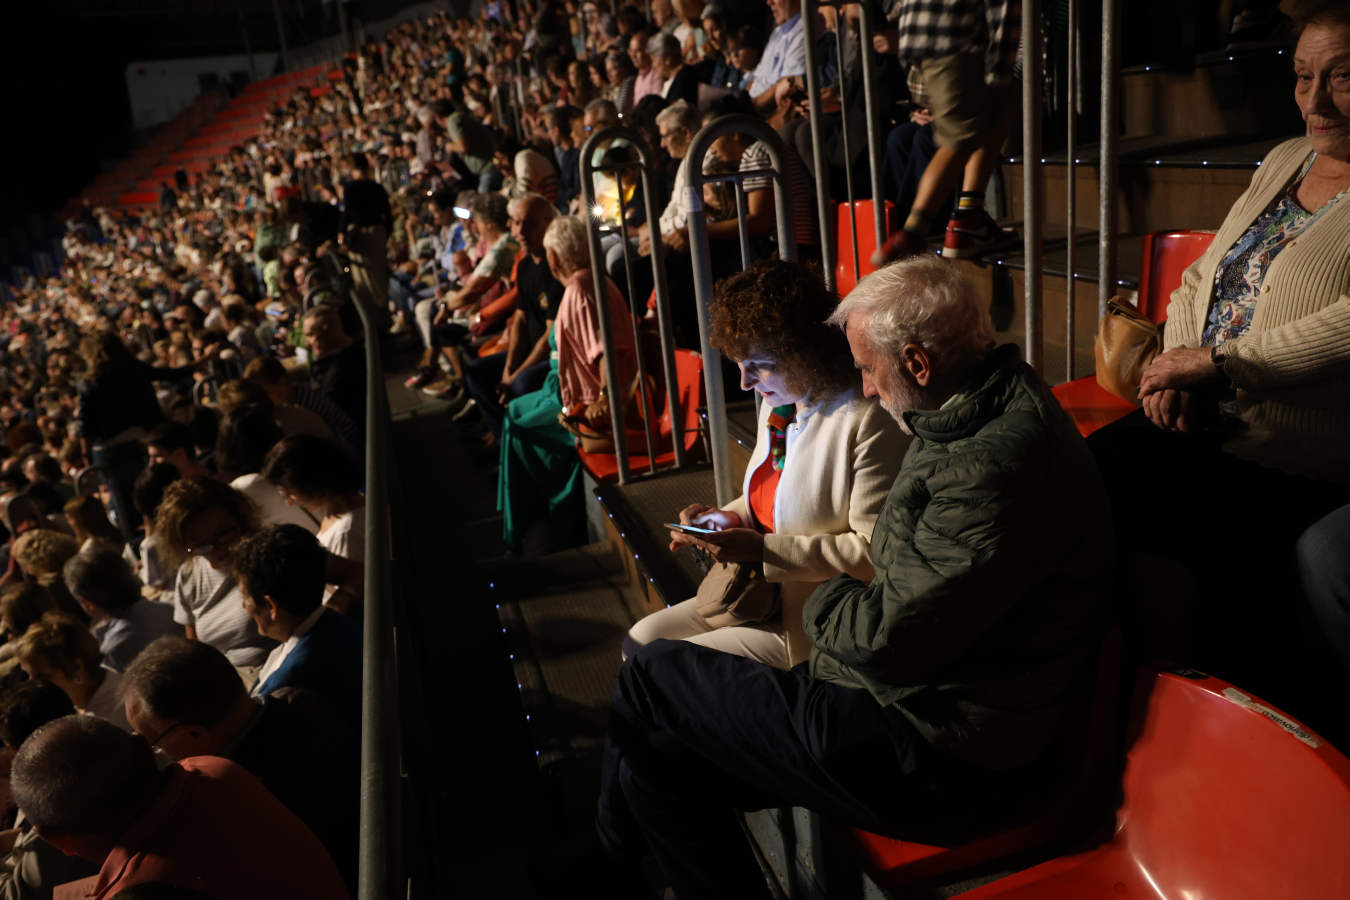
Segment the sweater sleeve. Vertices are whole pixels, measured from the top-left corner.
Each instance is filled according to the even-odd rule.
[[[904,441],[896,425],[877,404],[868,404],[857,420],[851,442],[852,457],[848,462],[852,467],[851,490],[848,500],[848,530],[840,533],[802,534],[771,533],[764,536],[764,573],[770,582],[805,582],[822,581],[840,573],[846,573],[862,580],[870,580],[874,573],[869,554],[872,531],[880,510],[893,483]]]
[[[1350,359],[1350,295],[1342,294],[1337,301],[1312,314],[1258,334],[1250,334],[1223,344],[1228,358],[1224,373],[1236,387],[1246,390],[1261,390],[1323,379],[1345,366]]]

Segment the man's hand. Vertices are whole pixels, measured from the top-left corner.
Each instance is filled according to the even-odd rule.
[[[651,236],[649,226],[645,223],[639,227],[637,235],[637,252],[639,256],[649,256],[651,252]]]
[[[933,121],[932,109],[925,107],[913,109],[910,115],[910,120],[915,123],[921,126],[927,125]]]
[[[669,249],[673,251],[682,253],[687,251],[689,247],[689,240],[688,233],[686,228],[679,228],[662,235],[663,244]]]
[[[884,55],[893,53],[897,50],[898,44],[898,29],[889,29],[873,35],[872,41],[875,51],[879,54]]]
[[[438,306],[432,322],[433,326],[440,326],[446,323],[450,317],[450,310],[444,303]]]
[[[1194,387],[1217,379],[1219,373],[1213,363],[1210,348],[1178,348],[1158,355],[1145,369],[1141,376],[1140,398],[1169,389],[1185,389]]]

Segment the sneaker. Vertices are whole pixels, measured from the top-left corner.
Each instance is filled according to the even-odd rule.
[[[454,393],[459,386],[457,382],[450,378],[441,378],[430,383],[422,387],[422,393],[428,396],[439,399],[448,398]]]
[[[421,389],[430,383],[433,378],[433,372],[427,369],[421,369],[403,382],[407,388],[414,390]]]
[[[986,211],[982,211],[977,215],[949,219],[945,235],[942,256],[949,259],[969,258],[1000,247],[1015,245],[1018,239],[1016,232],[1001,228]]]
[[[891,236],[880,249],[873,254],[870,261],[874,266],[879,267],[896,260],[920,254],[926,252],[928,248],[927,240],[923,236],[902,229]]]

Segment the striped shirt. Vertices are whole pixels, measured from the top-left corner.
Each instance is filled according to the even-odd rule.
[[[789,200],[788,213],[796,242],[798,246],[819,244],[818,227],[814,205],[815,189],[804,165],[793,149],[785,148],[783,153],[784,159],[784,187]],[[747,148],[742,154],[739,170],[745,172],[772,169],[768,146],[759,140]],[[773,180],[769,175],[744,178],[743,187],[747,194],[759,190],[772,189]],[[776,225],[772,233],[777,236]]]
[[[984,51],[986,80],[992,82],[1005,81],[1013,77],[1019,51],[1021,18],[1021,0],[900,0],[897,23],[899,35],[897,52],[902,62],[908,64],[958,53]]]

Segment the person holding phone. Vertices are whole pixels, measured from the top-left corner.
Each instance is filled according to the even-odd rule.
[[[645,617],[631,628],[624,642],[625,657],[655,639],[683,639],[785,668],[806,658],[809,648],[801,626],[801,607],[816,585],[840,573],[871,580],[869,551],[872,526],[899,469],[905,441],[899,428],[875,400],[864,398],[843,333],[820,327],[838,302],[814,268],[774,259],[760,262],[718,284],[711,311],[714,345],[739,365],[742,389],[757,391],[760,401],[757,441],[746,470],[743,493],[723,509],[696,502],[680,512],[678,527],[672,527],[670,550],[696,549],[715,561],[758,566],[769,584],[778,586],[781,613],[766,621],[718,627],[703,617],[694,598]]]

